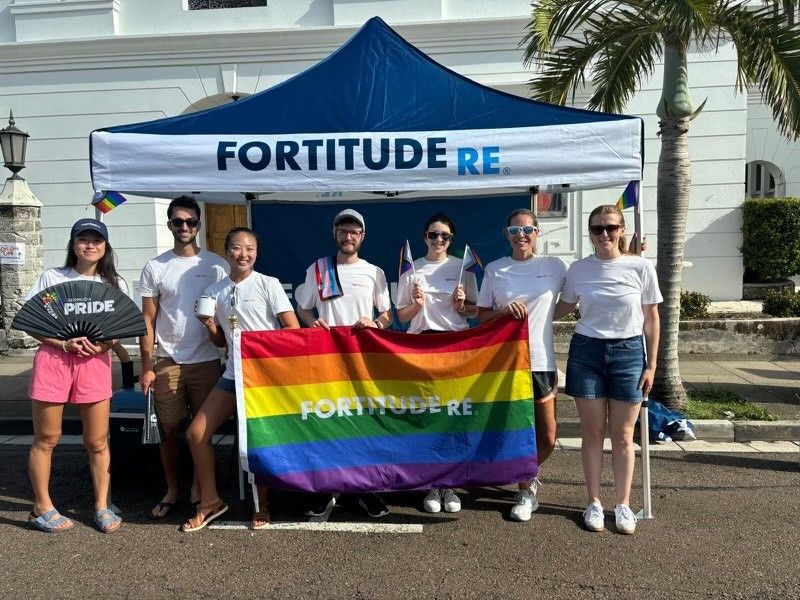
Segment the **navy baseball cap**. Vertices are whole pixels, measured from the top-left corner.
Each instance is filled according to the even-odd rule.
[[[102,222],[96,219],[90,218],[85,218],[77,221],[73,226],[71,232],[71,238],[75,238],[79,234],[86,231],[91,231],[101,236],[104,240],[108,241],[108,231],[106,225]]]

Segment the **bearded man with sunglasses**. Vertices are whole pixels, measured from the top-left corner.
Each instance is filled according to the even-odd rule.
[[[358,254],[365,235],[365,221],[361,214],[352,209],[345,209],[335,216],[333,226],[333,235],[337,248],[336,255],[319,259],[307,269],[305,283],[297,292],[297,314],[308,327],[351,326],[355,328],[386,328],[392,323],[391,302],[386,278],[382,269],[360,258]],[[384,501],[377,493],[358,495],[358,503],[372,519],[386,516],[389,511]],[[312,517],[319,517],[329,514],[336,503],[336,497],[329,494],[317,494],[312,500],[311,506],[306,514]]]
[[[174,239],[173,248],[147,262],[140,277],[143,316],[148,333],[140,338],[141,362],[140,384],[144,393],[153,390],[157,414],[164,431],[164,437],[159,449],[167,488],[166,493],[150,513],[151,518],[160,519],[168,516],[178,500],[178,460],[179,456],[178,435],[181,423],[195,414],[219,379],[220,369],[219,351],[211,341],[202,322],[195,317],[195,303],[207,287],[225,278],[228,270],[227,262],[214,253],[199,248],[196,239],[200,229],[200,208],[196,200],[189,196],[181,196],[171,201],[167,210],[167,225]],[[192,486],[192,502],[200,499],[195,479]],[[154,344],[157,340],[157,349],[153,357]]]

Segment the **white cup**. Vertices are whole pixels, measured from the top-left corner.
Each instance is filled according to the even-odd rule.
[[[215,309],[216,303],[214,298],[209,296],[202,296],[197,300],[196,307],[196,312],[197,316],[202,317],[213,317],[215,313]]]

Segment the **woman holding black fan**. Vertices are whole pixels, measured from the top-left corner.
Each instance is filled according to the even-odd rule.
[[[76,404],[82,420],[84,444],[87,450],[95,497],[94,523],[103,533],[111,533],[120,527],[121,519],[108,508],[110,454],[107,442],[109,423],[110,398],[112,394],[110,348],[114,341],[92,342],[87,335],[67,339],[33,334],[41,343],[34,359],[28,394],[32,400],[34,438],[29,457],[29,472],[34,495],[34,505],[28,520],[35,528],[48,533],[63,532],[75,526],[70,519],[61,515],[52,503],[49,488],[52,452],[60,438],[64,406],[68,402]],[[126,293],[127,285],[116,271],[113,251],[108,241],[107,227],[98,220],[86,218],[76,222],[72,228],[64,267],[44,270],[25,299],[29,300],[55,285],[72,281],[93,281],[105,283]],[[63,304],[62,300],[51,293],[44,293],[42,299],[46,308],[49,303]]]

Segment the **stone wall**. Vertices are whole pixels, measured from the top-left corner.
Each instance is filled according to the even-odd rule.
[[[0,264],[0,292],[2,299],[0,306],[0,353],[16,353],[39,344],[33,338],[19,331],[10,329],[11,322],[22,304],[24,296],[32,286],[43,269],[42,229],[41,222],[41,204],[33,195],[24,180],[7,180],[0,198],[0,243],[21,243],[25,245],[25,257],[24,264]]]
[[[774,356],[780,355],[795,356],[800,355],[800,318],[766,318],[764,319],[729,319],[686,321],[680,321],[678,352],[682,355],[691,354],[718,354]],[[555,326],[555,351],[559,354],[567,354],[575,323],[571,322],[557,322]]]

